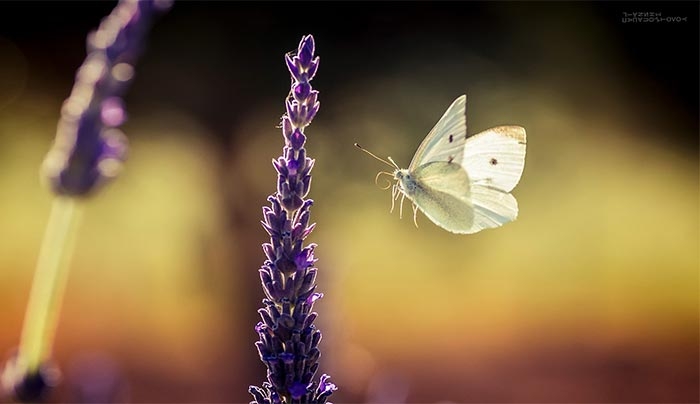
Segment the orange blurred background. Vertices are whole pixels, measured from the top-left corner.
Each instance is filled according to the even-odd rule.
[[[307,33],[314,34],[321,65],[313,86],[320,91],[321,110],[307,131],[309,156],[316,158],[311,193],[320,289],[326,296],[315,305],[323,335],[321,369],[340,387],[331,402],[698,402],[698,385],[698,3],[636,3],[360,3],[178,2],[154,27],[126,101],[130,120],[122,127],[130,139],[130,155],[122,176],[86,204],[55,345],[55,357],[64,379],[49,400],[76,402],[81,395],[125,402],[249,402],[248,385],[261,385],[266,371],[256,356],[254,327],[262,297],[257,270],[263,262],[261,208],[277,184],[270,161],[281,153],[279,122],[290,80],[282,58]],[[85,37],[113,7],[114,2],[0,2],[0,353],[9,353],[17,344],[40,241],[52,198],[38,177],[39,166],[53,139],[60,109],[85,54]],[[453,99],[467,92],[469,134],[502,124],[518,124],[528,129],[528,151],[524,174],[514,193],[520,204],[519,220],[498,229],[463,237],[447,233],[419,214],[417,230],[410,219],[389,213],[390,195],[373,184],[374,174],[386,168],[351,147],[354,141],[407,167],[416,148]],[[683,22],[622,23],[623,14],[648,11],[687,18]]]

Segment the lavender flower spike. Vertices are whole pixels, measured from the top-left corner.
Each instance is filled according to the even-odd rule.
[[[307,157],[304,146],[306,139],[304,129],[311,123],[319,108],[318,91],[312,89],[310,82],[316,73],[320,59],[314,56],[315,46],[313,36],[307,35],[302,38],[295,55],[287,53],[285,60],[292,77],[292,84],[281,126],[285,142],[282,156],[273,161],[278,177],[276,194],[269,197],[270,206],[263,208],[263,226],[270,236],[270,242],[262,245],[267,258],[260,270],[260,275],[266,298],[262,301],[265,307],[259,310],[262,321],[255,326],[261,340],[255,343],[261,359],[267,367],[267,380],[262,387],[250,386],[249,391],[257,404],[326,403],[328,398],[337,387],[328,381],[329,376],[322,375],[319,382],[312,381],[318,368],[320,333],[313,324],[317,314],[312,311],[314,302],[323,295],[316,291],[315,279],[317,270],[313,253],[316,244],[303,245],[304,240],[315,226],[309,223],[312,199],[305,199],[309,191],[314,160]]]
[[[88,36],[88,56],[76,75],[76,81],[70,96],[63,104],[54,145],[45,158],[42,169],[55,194],[77,197],[88,195],[100,185],[118,174],[126,155],[126,138],[118,128],[125,120],[126,116],[122,98],[133,76],[133,66],[142,50],[144,41],[154,15],[167,9],[171,3],[163,0],[121,0],[110,15],[103,19],[98,29]]]

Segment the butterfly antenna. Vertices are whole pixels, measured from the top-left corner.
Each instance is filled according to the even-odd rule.
[[[386,177],[387,182],[385,186],[380,186],[379,183],[379,179],[381,175],[386,175],[393,178],[393,174],[388,172],[382,171],[380,171],[375,177],[375,185],[379,186],[381,190],[386,190],[390,188],[393,184],[391,180],[387,178]]]
[[[391,163],[396,169],[400,169],[400,168],[389,155],[388,158],[388,159]]]
[[[364,148],[359,144],[358,143],[354,143],[355,146],[362,151],[366,153],[372,157],[396,169],[399,169],[398,165],[389,156],[389,161],[383,159],[377,156],[371,152]]]

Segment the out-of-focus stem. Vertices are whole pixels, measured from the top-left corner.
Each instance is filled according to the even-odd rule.
[[[16,365],[16,371],[29,375],[38,373],[42,364],[50,358],[58,318],[70,268],[69,263],[71,257],[77,229],[80,219],[81,208],[79,200],[69,197],[58,196],[54,199],[40,250],[35,273],[24,322]]]

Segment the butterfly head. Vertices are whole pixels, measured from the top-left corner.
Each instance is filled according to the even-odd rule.
[[[411,176],[410,172],[406,169],[396,169],[393,174],[394,179],[398,185],[402,188],[405,188],[404,185],[409,182],[411,182],[412,177]]]
[[[394,180],[396,180],[395,186],[401,191],[406,194],[412,194],[416,187],[416,183],[411,173],[408,169],[396,169],[394,172]]]

